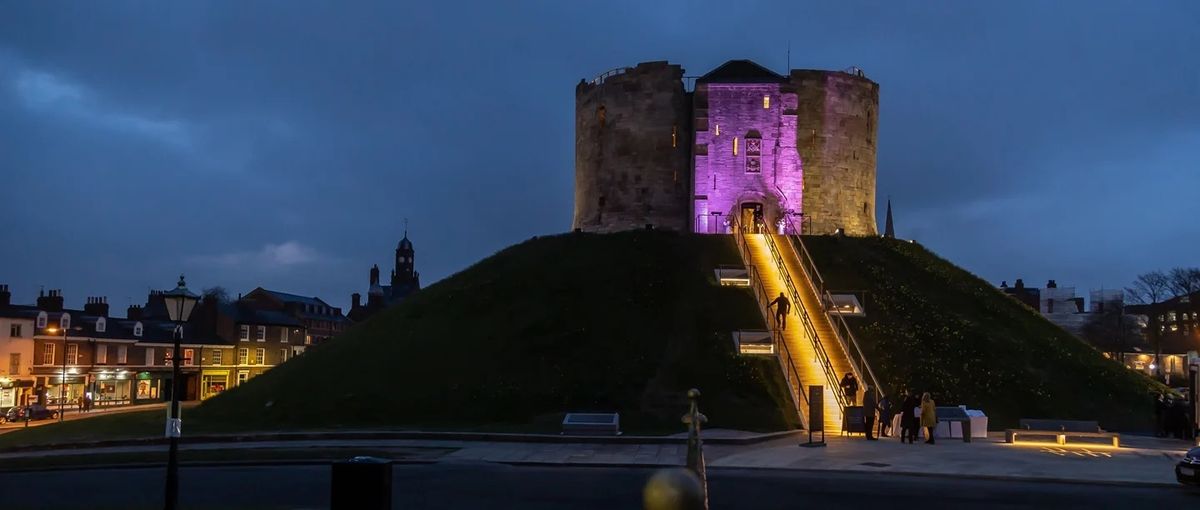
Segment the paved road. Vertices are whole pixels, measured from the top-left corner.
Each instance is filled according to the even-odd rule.
[[[109,414],[140,411],[157,408],[165,409],[166,403],[155,403],[130,406],[120,406],[108,408],[100,408],[84,413],[79,411],[76,406],[66,406],[63,415],[64,420],[69,421],[80,419],[86,419]],[[23,421],[0,423],[0,434],[6,433],[25,428],[27,424]],[[58,418],[29,421],[27,427],[36,427],[59,422]],[[54,411],[59,411],[58,405],[47,406]]]
[[[709,472],[712,509],[857,508],[903,508],[921,506],[925,508],[1143,508],[1152,503],[1162,509],[1200,507],[1200,492],[1183,489],[956,479],[943,477],[766,470],[714,469]],[[394,508],[415,509],[493,508],[550,509],[640,509],[640,490],[652,469],[516,466],[499,464],[443,462],[429,465],[395,465]],[[272,467],[198,467],[182,469],[181,507],[186,508],[224,508],[289,509],[328,508],[330,468],[322,466],[276,466]],[[0,491],[6,508],[47,508],[132,509],[161,507],[162,469],[130,469],[4,473],[0,478]]]

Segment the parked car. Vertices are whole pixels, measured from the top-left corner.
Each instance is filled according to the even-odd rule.
[[[5,414],[6,420],[10,422],[23,421],[27,415],[30,420],[53,419],[57,417],[58,413],[56,410],[51,410],[43,405],[33,404],[34,405],[12,407]]]
[[[1196,447],[1188,451],[1183,460],[1178,463],[1175,469],[1176,478],[1179,483],[1194,486],[1200,486],[1200,447]]]
[[[4,423],[8,421],[7,417],[8,413],[12,406],[2,406],[0,409],[0,423]]]

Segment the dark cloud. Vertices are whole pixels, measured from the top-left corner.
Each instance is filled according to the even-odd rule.
[[[93,295],[139,299],[147,287],[169,287],[177,271],[187,271],[197,286],[223,285],[238,293],[260,285],[324,297],[345,305],[349,291],[361,290],[370,263],[386,264],[408,217],[426,282],[441,278],[512,242],[568,228],[572,207],[574,85],[579,79],[640,61],[671,59],[696,76],[730,58],[751,58],[780,71],[790,62],[795,68],[862,68],[882,86],[878,193],[895,199],[898,229],[988,279],[1055,279],[1084,288],[1125,283],[1139,270],[1194,262],[1200,238],[1193,203],[1200,184],[1200,63],[1200,8],[1192,2],[1079,2],[958,2],[801,4],[794,2],[528,2],[347,3],[279,2],[24,4],[9,6],[0,22],[0,171],[3,181],[0,275],[26,302],[39,285],[64,288],[70,301]]]

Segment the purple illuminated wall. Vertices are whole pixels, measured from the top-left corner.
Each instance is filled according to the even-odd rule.
[[[695,139],[693,213],[693,230],[700,233],[724,233],[730,215],[739,215],[744,203],[762,203],[765,221],[773,230],[787,217],[798,229],[803,200],[803,168],[796,148],[797,94],[784,91],[779,83],[701,83],[696,86],[694,97]]]

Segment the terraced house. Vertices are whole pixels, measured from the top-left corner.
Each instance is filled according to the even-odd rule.
[[[0,406],[35,404],[78,406],[88,397],[96,407],[159,402],[171,399],[172,359],[174,335],[182,331],[182,400],[205,399],[243,383],[303,353],[313,341],[304,322],[286,311],[261,308],[252,298],[228,303],[208,296],[198,306],[187,323],[179,327],[168,319],[162,291],[151,291],[145,305],[129,306],[125,318],[111,316],[106,297],[88,297],[83,309],[66,309],[62,290],[41,291],[35,305],[13,305],[8,287],[0,284],[0,389]]]

